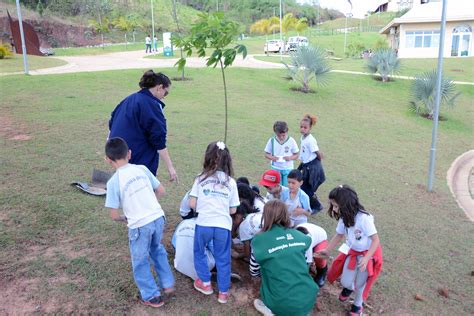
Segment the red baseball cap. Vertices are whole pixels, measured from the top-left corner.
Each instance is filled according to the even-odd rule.
[[[262,176],[261,180],[259,182],[260,185],[272,187],[273,186],[280,184],[280,174],[278,171],[274,170],[267,170]]]

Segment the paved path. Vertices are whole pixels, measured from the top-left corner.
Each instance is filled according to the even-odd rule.
[[[474,200],[472,194],[474,194],[474,150],[470,150],[457,158],[452,164],[447,174],[447,181],[451,191],[458,204],[470,220],[474,222]]]
[[[143,58],[148,55],[141,50],[135,51],[119,52],[99,55],[81,56],[67,56],[51,57],[60,59],[68,63],[62,66],[29,71],[31,75],[41,75],[70,73],[130,69],[168,68],[173,67],[179,58],[161,58],[157,59]],[[253,55],[248,55],[246,59],[242,59],[241,56],[237,56],[232,66],[235,67],[253,68],[270,69],[283,69],[286,67],[280,63],[268,62],[255,59]],[[197,68],[205,67],[206,58],[188,57],[186,67]],[[369,73],[356,71],[338,70],[332,70],[331,72],[357,75],[373,76]],[[393,78],[407,80],[413,80],[416,78],[409,76],[390,76]],[[462,85],[474,85],[474,82],[455,81],[454,83]],[[13,73],[0,73],[0,75],[12,75],[21,74],[24,72],[17,72]],[[264,55],[257,54],[255,57]],[[159,53],[163,52],[159,49]],[[176,55],[179,52],[175,51]]]

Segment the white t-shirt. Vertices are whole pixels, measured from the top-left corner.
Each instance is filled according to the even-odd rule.
[[[151,44],[151,40],[152,41],[150,37],[147,36],[145,39],[146,44]]]
[[[182,217],[186,217],[189,213],[191,210],[191,209],[189,205],[189,197],[190,191],[187,191],[185,195],[181,201],[180,206],[180,210],[179,212]]]
[[[372,215],[361,212],[358,212],[355,218],[355,225],[346,229],[342,219],[343,218],[339,219],[338,224],[335,231],[339,234],[345,234],[346,240],[347,245],[352,249],[360,252],[368,250],[370,248],[372,240],[369,237],[377,233],[374,223],[374,218]]]
[[[299,158],[303,163],[307,163],[315,159],[317,155],[315,151],[319,151],[319,148],[316,139],[310,134],[305,137],[301,136],[300,144],[301,148]]]
[[[254,203],[253,207],[258,210],[260,211],[258,212],[263,212],[264,206],[267,201],[268,200],[264,197],[261,199],[257,197],[254,199]],[[262,200],[263,198],[263,202]]]
[[[178,271],[183,274],[188,276],[194,280],[198,277],[194,265],[194,241],[196,218],[184,220],[177,226],[172,238],[172,243],[175,249],[174,267]],[[215,260],[210,250],[206,248],[206,252],[209,270],[212,270],[215,265]]]
[[[320,243],[325,240],[327,240],[327,234],[325,230],[319,226],[316,225],[311,223],[304,223],[297,226],[298,227],[303,227],[307,229],[312,240],[311,245],[306,252],[305,255],[307,263],[312,263],[313,261],[313,248]]]
[[[189,196],[197,198],[196,212],[199,213],[196,224],[201,226],[214,227],[218,227],[231,230],[232,226],[232,221],[229,209],[240,205],[237,187],[235,180],[229,177],[223,171],[217,171],[216,173],[203,181],[200,180],[204,177],[200,176],[196,178]]]
[[[275,136],[269,139],[267,143],[265,148],[265,152],[274,155],[272,156],[283,157],[291,156],[299,151],[298,146],[296,142],[292,137],[288,137],[287,140],[280,144],[278,140]],[[283,170],[289,170],[294,169],[293,160],[289,160],[291,161],[277,162],[271,161],[271,166],[276,169]]]
[[[263,213],[259,212],[257,213],[252,213],[247,216],[242,222],[239,227],[239,237],[242,242],[249,240],[250,240],[260,231],[263,226],[262,217],[263,217]]]
[[[141,227],[155,220],[164,215],[162,208],[157,199],[154,190],[161,184],[151,173],[146,167],[141,165],[127,164],[117,169],[115,173],[107,183],[107,191],[105,207],[110,208],[122,208],[128,222],[128,227],[132,229]]]

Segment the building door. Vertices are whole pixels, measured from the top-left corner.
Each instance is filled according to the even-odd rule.
[[[462,57],[467,56],[471,56],[470,47],[472,35],[472,30],[470,26],[466,25],[461,25],[454,28],[452,38],[451,56]]]

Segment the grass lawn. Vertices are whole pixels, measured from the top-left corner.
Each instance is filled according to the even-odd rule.
[[[473,314],[474,288],[471,275],[474,252],[472,245],[474,226],[457,206],[446,184],[446,171],[457,156],[474,147],[474,110],[472,106],[474,87],[462,86],[458,106],[444,114],[449,120],[440,122],[434,191],[428,194],[426,187],[432,122],[416,116],[408,110],[409,81],[401,80],[385,84],[364,76],[333,74],[330,83],[315,94],[302,94],[290,91],[291,83],[283,79],[285,71],[229,68],[226,77],[229,88],[229,145],[237,176],[247,175],[254,184],[269,165],[263,157],[263,149],[276,119],[288,121],[291,136],[298,138],[299,117],[308,112],[317,114],[320,120],[313,131],[325,156],[324,164],[327,177],[319,192],[325,203],[328,192],[338,184],[347,183],[355,187],[363,204],[374,215],[384,251],[385,263],[383,273],[373,288],[369,302],[373,313],[466,315]],[[0,154],[0,305],[5,311],[16,314],[44,313],[141,314],[156,312],[137,303],[135,286],[132,278],[125,226],[112,222],[103,206],[105,199],[86,195],[69,185],[74,180],[89,180],[92,168],[110,170],[103,159],[103,146],[108,133],[107,124],[110,113],[123,98],[136,90],[142,70],[123,70],[107,72],[43,76],[0,77],[2,92],[0,134],[2,148]],[[209,142],[223,137],[223,94],[219,69],[187,69],[193,81],[175,82],[167,99],[168,147],[180,179],[180,184],[167,184],[164,165],[158,173],[169,193],[161,202],[167,214],[168,225],[164,241],[172,259],[170,240],[173,229],[179,220],[179,202],[200,170],[205,148]],[[206,297],[194,291],[190,279],[177,275],[177,294],[169,299],[160,312],[167,314],[232,315],[256,314],[251,305],[255,293],[240,285],[234,286],[229,304],[223,306],[217,303],[214,296]],[[337,288],[324,287],[320,298],[324,314],[341,313],[345,307],[337,301]],[[329,236],[334,235],[336,224],[324,212],[310,219],[327,230]],[[449,298],[441,297],[437,290],[442,287],[449,289]],[[418,293],[425,301],[414,300]]]
[[[137,50],[141,50],[141,49],[145,50],[145,44],[141,42],[134,43],[130,43],[126,45],[125,44],[113,45],[101,47],[82,47],[60,48],[55,48],[54,51],[56,56],[66,56],[89,55],[98,55],[116,52],[120,52]],[[163,48],[162,41],[158,41],[158,47]]]
[[[56,67],[61,66],[66,64],[66,62],[62,60],[52,57],[44,57],[38,56],[28,55],[28,64],[29,70],[33,70],[38,69]],[[24,70],[23,59],[22,55],[14,54],[13,56],[5,59],[0,59],[0,73],[23,72]]]
[[[474,57],[470,57],[468,58],[445,58],[443,61],[443,75],[449,77],[454,80],[459,81],[474,82]],[[428,71],[432,70],[437,68],[437,59],[401,59],[401,67],[399,75],[412,76]],[[333,60],[329,61],[332,69],[339,70],[343,70],[367,72],[366,67],[367,61],[363,59],[345,58],[339,61]],[[267,56],[256,56],[255,58],[259,60],[270,62],[280,63],[280,56],[277,54],[271,54]],[[284,55],[283,61],[289,62],[288,56]]]

